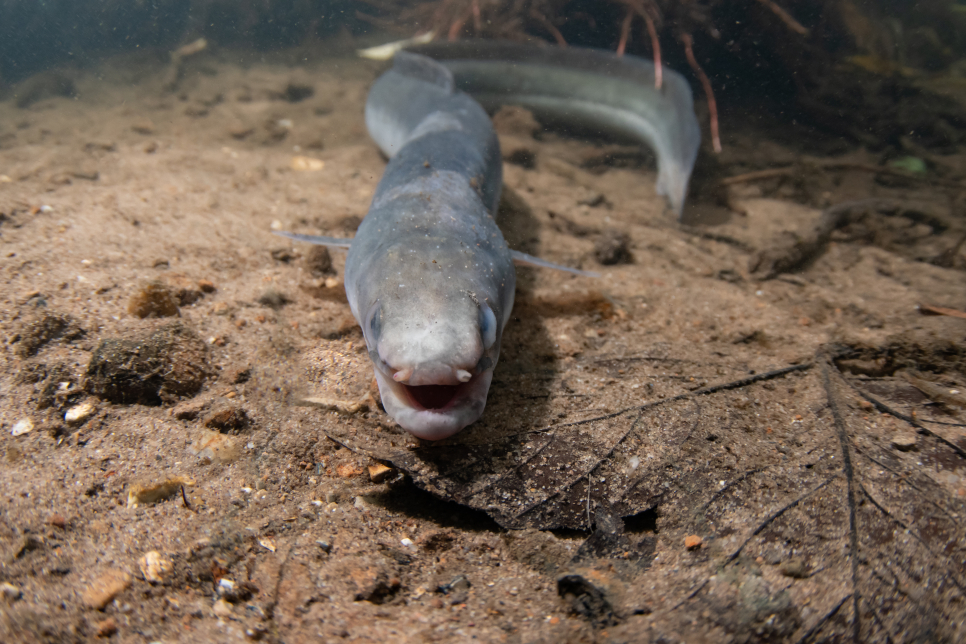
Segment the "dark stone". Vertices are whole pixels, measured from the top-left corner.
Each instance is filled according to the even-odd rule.
[[[206,345],[195,333],[178,321],[164,326],[149,334],[133,334],[128,338],[111,338],[102,341],[94,351],[87,369],[87,391],[114,403],[127,404],[136,403],[154,405],[183,396],[192,396],[200,390],[209,372]]]
[[[278,310],[287,304],[291,303],[291,299],[285,294],[273,289],[270,289],[262,294],[257,301],[260,304],[274,310]]]
[[[332,265],[332,259],[329,250],[324,246],[312,246],[305,257],[304,261],[306,269],[315,277],[320,277],[326,275],[334,275],[335,271]]]
[[[307,85],[289,83],[285,89],[283,95],[286,100],[291,103],[296,103],[311,97],[314,96],[314,88]]]
[[[568,603],[572,612],[590,621],[596,626],[604,627],[616,625],[618,621],[611,603],[603,590],[595,585],[583,576],[578,574],[568,574],[559,578],[557,582],[558,595]]]
[[[604,265],[628,264],[633,263],[633,257],[629,248],[630,240],[629,236],[625,233],[612,229],[605,229],[595,242],[595,256],[598,262]]]

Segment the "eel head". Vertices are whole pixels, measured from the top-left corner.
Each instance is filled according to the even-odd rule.
[[[385,409],[403,428],[421,439],[438,440],[451,436],[475,421],[482,415],[499,350],[502,323],[488,303],[464,292],[451,297],[383,298],[371,305],[364,320],[363,329]]]

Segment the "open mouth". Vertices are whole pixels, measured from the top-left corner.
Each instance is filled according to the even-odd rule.
[[[402,427],[419,438],[430,440],[439,440],[452,435],[478,419],[483,412],[492,375],[492,368],[475,374],[468,382],[451,385],[434,384],[413,386],[398,382],[377,369],[376,375],[385,409]]]
[[[402,385],[404,390],[415,408],[422,410],[438,411],[443,410],[452,405],[467,389],[472,388],[472,380],[458,385],[428,385],[416,386]]]

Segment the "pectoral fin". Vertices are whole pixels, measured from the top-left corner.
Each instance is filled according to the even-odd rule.
[[[273,231],[273,234],[291,239],[316,245],[320,245],[332,248],[349,249],[353,240],[350,238],[336,238],[332,237],[307,235],[283,231]]]
[[[582,276],[596,278],[602,276],[598,272],[586,271],[552,263],[519,251],[511,250],[511,256],[515,264],[522,265],[559,270]]]

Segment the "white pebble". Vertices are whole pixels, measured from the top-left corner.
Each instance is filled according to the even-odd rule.
[[[19,436],[28,433],[34,429],[34,423],[28,418],[23,418],[15,424],[11,431],[12,436]]]
[[[0,583],[0,593],[7,601],[14,601],[18,599],[22,596],[21,590],[16,586],[8,582]]]
[[[65,413],[64,420],[69,424],[74,425],[81,424],[90,418],[94,413],[96,409],[94,404],[89,402],[83,402],[71,408]]]
[[[234,594],[236,585],[232,580],[225,578],[221,578],[218,584],[217,591],[219,595],[225,595]]]
[[[403,546],[408,547],[413,546],[414,542],[411,539],[407,538],[402,538],[400,542]]]
[[[157,551],[150,551],[140,558],[138,562],[141,571],[146,581],[152,584],[161,583],[166,575],[173,569],[173,562],[165,558]]]

